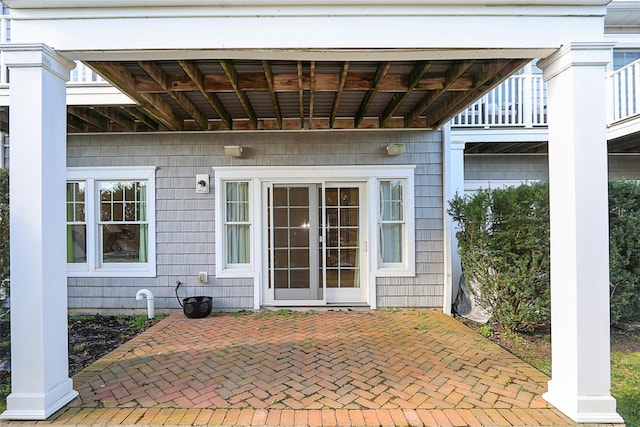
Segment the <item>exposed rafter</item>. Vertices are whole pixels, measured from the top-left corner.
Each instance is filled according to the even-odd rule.
[[[304,91],[303,66],[301,61],[297,61],[297,72],[298,90],[299,108],[300,128],[304,130]]]
[[[442,88],[437,90],[430,91],[425,95],[421,99],[405,117],[405,125],[408,127],[430,106],[447,91],[449,87],[463,75],[471,66],[473,62],[471,61],[462,61],[454,64],[448,69],[445,75],[445,80]]]
[[[504,60],[484,65],[477,74],[476,81],[476,89],[472,91],[460,92],[450,97],[437,108],[430,111],[426,120],[427,126],[434,127],[438,127],[444,124],[454,116],[465,106],[470,104],[481,97],[482,95],[496,86],[513,72],[523,65],[525,61],[519,60],[510,61]]]
[[[329,121],[329,127],[332,128],[334,127],[336,117],[345,86],[349,68],[349,62],[347,61],[342,64],[341,70],[339,76],[339,85],[337,90],[335,94],[330,116]]]
[[[114,123],[115,123],[128,131],[134,132],[136,128],[134,121],[127,115],[125,115],[117,109],[110,109],[106,107],[95,107],[94,111]]]
[[[207,91],[205,87],[205,79],[200,70],[193,61],[177,61],[187,75],[195,85],[197,89],[217,114],[228,129],[233,129],[233,121],[228,111],[218,97],[213,93]]]
[[[141,68],[162,87],[164,91],[180,105],[202,128],[207,129],[208,127],[208,120],[204,115],[184,93],[172,91],[169,85],[168,75],[156,64],[152,62],[142,62],[137,62]]]
[[[283,123],[279,100],[275,90],[274,77],[271,65],[268,61],[263,60],[262,63],[269,92],[272,102],[274,110],[275,116],[279,129],[283,129]]]
[[[102,131],[106,131],[110,130],[109,125],[108,119],[96,113],[94,109],[90,109],[75,107],[68,107],[67,112],[72,115],[84,121]]]
[[[407,91],[395,95],[386,107],[380,117],[380,127],[384,127],[388,121],[402,104],[409,96],[418,84],[420,80],[429,69],[432,63],[421,61],[415,64],[408,77]]]
[[[365,95],[355,115],[354,122],[354,128],[358,128],[370,107],[371,103],[385,78],[391,66],[391,62],[385,62],[377,67],[372,86]]]
[[[233,88],[246,114],[254,128],[257,129],[258,125],[256,115],[249,99],[245,91],[240,88],[238,75],[236,69],[231,61],[224,60],[220,60],[220,64]]]
[[[313,119],[315,96],[316,85],[315,74],[316,65],[315,61],[310,61],[309,82],[310,80],[309,89],[309,128],[313,130]]]
[[[158,120],[165,127],[170,130],[182,130],[182,122],[175,114],[170,104],[165,101],[162,97],[156,94],[150,94],[140,93],[136,91],[135,79],[129,70],[121,64],[112,62],[90,62],[86,64],[89,66],[129,97],[140,105],[147,112]]]

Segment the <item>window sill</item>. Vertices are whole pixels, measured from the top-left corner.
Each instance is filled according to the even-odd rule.
[[[156,277],[156,273],[155,268],[151,268],[146,266],[139,268],[132,268],[104,269],[104,268],[92,270],[84,269],[78,269],[68,268],[67,273],[67,277]]]

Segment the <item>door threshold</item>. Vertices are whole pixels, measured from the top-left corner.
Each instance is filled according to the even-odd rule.
[[[280,310],[303,311],[366,311],[371,310],[370,304],[366,303],[327,303],[327,304],[318,306],[316,305],[304,305],[306,304],[277,306],[273,305],[262,305],[261,308],[265,310],[274,311]]]

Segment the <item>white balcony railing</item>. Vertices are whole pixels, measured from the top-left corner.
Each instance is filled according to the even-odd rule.
[[[622,68],[611,73],[607,77],[607,82],[608,98],[610,102],[608,113],[607,123],[610,124],[627,119],[640,114],[640,59]]]
[[[486,94],[454,118],[451,123],[452,127],[472,127],[476,128],[507,127],[526,127],[547,126],[546,107],[546,86],[540,73],[524,73],[510,77],[492,91]]]

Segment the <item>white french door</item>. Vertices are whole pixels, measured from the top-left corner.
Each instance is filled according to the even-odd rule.
[[[311,183],[271,183],[263,183],[265,247],[264,276],[265,303],[277,305],[320,305],[334,303],[361,303],[366,301],[366,247],[367,225],[365,211],[365,184],[325,182]]]

